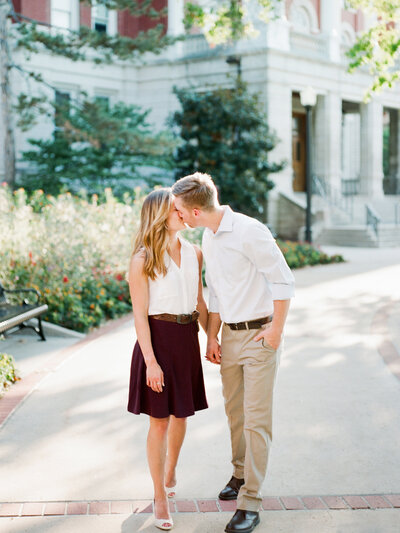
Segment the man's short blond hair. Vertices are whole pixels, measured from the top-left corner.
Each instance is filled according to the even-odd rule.
[[[206,211],[214,209],[218,204],[218,196],[216,187],[210,175],[205,173],[197,172],[195,173],[184,177],[178,180],[172,187],[172,191],[173,195],[180,197],[186,206],[192,208],[198,208]]]

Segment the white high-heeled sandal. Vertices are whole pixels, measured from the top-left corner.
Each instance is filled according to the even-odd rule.
[[[176,485],[172,487],[169,487],[165,486],[165,489],[167,496],[168,499],[172,499],[175,498],[176,494]]]
[[[154,524],[158,529],[162,530],[167,531],[172,529],[174,524],[172,518],[169,514],[169,518],[163,518],[157,519],[155,513],[155,501],[153,501],[154,511],[153,518],[154,516]]]
[[[172,518],[166,519],[157,519],[154,514],[154,524],[158,529],[167,531],[172,529],[174,524]]]

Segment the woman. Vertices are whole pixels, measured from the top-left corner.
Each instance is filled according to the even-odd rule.
[[[129,283],[138,340],[133,351],[129,394],[128,411],[136,414],[145,413],[151,418],[147,441],[147,456],[154,487],[154,508],[155,526],[166,531],[173,527],[167,497],[175,496],[176,476],[175,470],[186,429],[186,419],[197,411],[208,407],[205,394],[198,339],[198,318],[203,330],[207,329],[208,312],[202,293],[202,254],[199,248],[194,246],[177,235],[185,226],[174,206],[170,189],[162,188],[150,193],[143,203],[140,226],[135,242],[129,272]]]

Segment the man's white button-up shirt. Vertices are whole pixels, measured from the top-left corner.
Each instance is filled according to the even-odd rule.
[[[206,279],[210,294],[209,307],[210,312],[219,313],[222,321],[229,323],[234,323],[251,320],[271,315],[273,311],[273,301],[289,299],[294,296],[294,278],[286,262],[269,229],[257,220],[242,214],[233,212],[229,206],[224,206],[224,215],[215,234],[208,228],[204,230],[202,245],[206,266]]]

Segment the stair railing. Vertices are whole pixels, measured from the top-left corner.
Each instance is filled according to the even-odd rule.
[[[378,240],[379,234],[378,236],[379,230],[379,224],[381,220],[380,216],[379,216],[369,203],[365,205],[366,209],[366,222],[367,228],[371,227],[377,238]]]
[[[354,204],[353,195],[343,195],[341,191],[330,184],[324,179],[314,174],[313,179],[313,193],[322,197],[325,202],[329,205],[337,208],[346,213],[349,217],[351,222],[353,220]]]
[[[394,206],[395,212],[395,226],[400,225],[400,203],[396,203]]]

